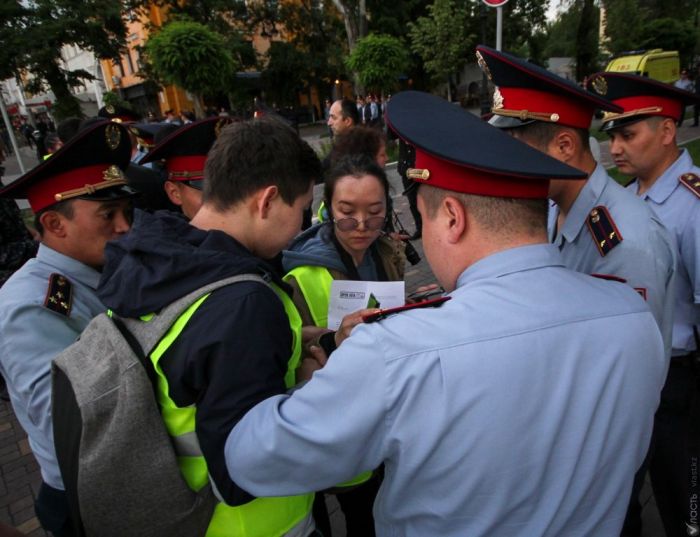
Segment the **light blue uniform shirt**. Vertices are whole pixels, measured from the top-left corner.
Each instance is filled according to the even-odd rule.
[[[560,250],[567,267],[583,273],[611,275],[626,279],[628,285],[638,290],[645,298],[661,330],[667,355],[671,353],[675,291],[676,249],[672,234],[667,231],[661,221],[647,205],[608,176],[604,168],[599,164],[586,182],[570,210],[561,229],[557,229],[556,223],[559,212],[557,205],[551,205],[549,215],[549,238]],[[604,256],[600,254],[594,236],[588,229],[587,221],[593,209],[599,206],[606,207],[623,240]]]
[[[673,355],[685,355],[697,348],[693,333],[693,325],[700,325],[700,228],[700,199],[678,180],[684,173],[693,173],[700,176],[700,168],[696,167],[687,151],[683,149],[679,157],[654,183],[650,189],[640,196],[648,203],[664,224],[675,236],[678,249],[678,266],[675,284],[676,289],[675,312],[673,330]],[[637,194],[639,186],[636,180],[627,187]]]
[[[556,247],[542,244],[503,251],[478,261],[461,274],[451,300],[436,309],[415,309],[372,324],[358,326],[311,381],[292,394],[271,397],[250,410],[228,436],[225,452],[230,475],[241,487],[258,496],[288,495],[323,489],[385,463],[385,476],[373,510],[378,536],[455,537],[619,536],[630,494],[633,476],[645,456],[668,363],[657,324],[642,299],[626,285],[597,279],[565,268]]]
[[[100,278],[99,272],[42,244],[39,248],[37,257],[29,261],[9,279],[0,290],[0,371],[5,378],[13,407],[19,421],[28,435],[29,443],[40,466],[42,478],[49,486],[64,490],[57,462],[53,440],[51,409],[51,362],[56,355],[72,344],[91,320],[105,308],[94,293]],[[49,276],[54,273],[62,274],[72,285],[72,305],[69,318],[46,308],[44,304],[49,286]]]

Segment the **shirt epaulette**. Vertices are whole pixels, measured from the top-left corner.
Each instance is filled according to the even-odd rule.
[[[72,285],[66,277],[57,273],[52,273],[49,278],[49,283],[45,300],[43,305],[48,309],[67,317],[70,316],[72,304]]]
[[[619,232],[607,208],[603,206],[598,206],[591,210],[587,222],[587,226],[592,235],[601,256],[605,256],[624,239]]]
[[[700,199],[700,177],[693,173],[685,173],[680,176],[679,181],[687,188],[696,196]]]

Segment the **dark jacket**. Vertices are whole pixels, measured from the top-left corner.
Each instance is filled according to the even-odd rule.
[[[253,498],[237,486],[229,477],[224,458],[224,448],[229,432],[250,408],[267,397],[285,392],[284,377],[291,354],[292,338],[289,322],[279,297],[268,286],[255,282],[242,282],[214,291],[195,312],[181,333],[159,361],[168,380],[171,398],[179,406],[196,405],[196,432],[211,475],[219,491],[229,505],[239,505]],[[137,317],[160,309],[205,284],[238,274],[257,273],[288,289],[271,265],[256,257],[232,237],[220,231],[203,231],[190,225],[182,215],[161,211],[153,215],[137,210],[131,232],[107,246],[105,267],[97,294],[106,306],[122,317]]]
[[[39,243],[33,240],[23,221],[19,208],[13,199],[0,199],[0,288],[10,276],[28,260],[36,256]]]
[[[327,222],[316,225],[300,234],[284,252],[282,260],[284,271],[288,272],[300,266],[316,266],[325,267],[334,279],[339,280],[359,279],[369,281],[399,281],[403,279],[405,262],[404,243],[382,236],[372,244],[362,263],[352,275],[347,263],[352,262],[347,258],[343,260],[336,244],[333,240],[331,223]],[[295,278],[290,277],[288,281],[293,290],[293,299],[304,325],[313,325],[313,317]]]

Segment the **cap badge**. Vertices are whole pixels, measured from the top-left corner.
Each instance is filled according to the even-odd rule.
[[[426,169],[409,168],[406,172],[406,177],[414,180],[418,180],[427,181],[430,177],[430,170]]]
[[[105,111],[110,114],[114,114],[115,113],[115,109],[112,105],[109,105],[105,106]]]
[[[492,80],[492,76],[490,72],[489,68],[480,51],[477,51],[476,54],[477,62],[481,70],[482,70],[489,80]]]
[[[599,75],[594,78],[591,82],[591,85],[595,92],[603,96],[607,94],[608,88],[607,82],[604,77]]]
[[[119,167],[115,165],[110,165],[103,173],[103,181],[108,181],[123,180],[123,174]]]
[[[120,145],[121,139],[122,134],[120,129],[115,125],[109,124],[105,129],[105,139],[108,147],[113,151],[117,149]]]
[[[495,89],[493,95],[493,109],[499,109],[504,108],[504,99],[498,87],[495,87]]]

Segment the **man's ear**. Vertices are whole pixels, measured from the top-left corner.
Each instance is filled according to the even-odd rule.
[[[449,244],[455,244],[459,242],[468,228],[467,215],[466,209],[459,199],[452,196],[445,196],[441,202],[439,209],[446,234],[446,239]]]
[[[661,139],[661,143],[665,146],[675,143],[677,130],[676,124],[674,120],[670,118],[664,118],[659,127],[659,132]]]
[[[65,225],[65,217],[56,211],[49,210],[45,212],[40,216],[39,220],[44,230],[44,235],[51,235],[62,238],[66,236],[67,232]]]
[[[180,195],[180,191],[177,184],[172,181],[164,181],[164,189],[170,201],[174,204],[180,206],[182,205],[182,200]]]
[[[577,137],[574,131],[567,129],[560,129],[550,143],[549,148],[550,155],[557,155],[554,157],[563,162],[568,162],[575,157],[580,142]]]
[[[255,196],[256,200],[256,208],[262,218],[264,219],[269,217],[270,211],[273,203],[280,195],[278,187],[274,185],[272,185],[260,190]]]

